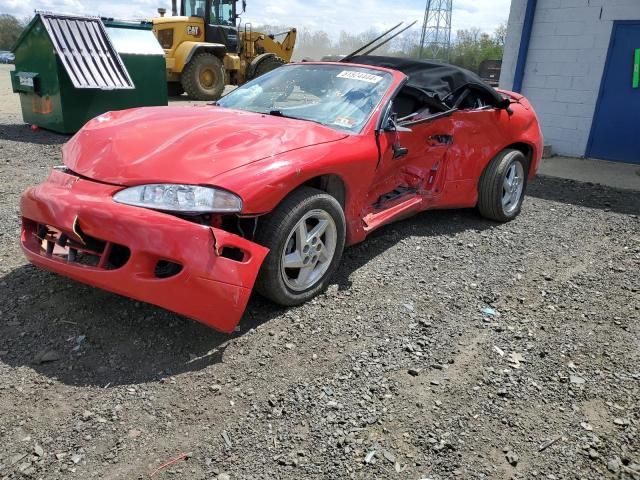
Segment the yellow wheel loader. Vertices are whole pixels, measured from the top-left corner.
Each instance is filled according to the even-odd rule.
[[[272,35],[253,31],[251,25],[246,23],[242,28],[236,24],[239,18],[236,9],[237,0],[186,0],[181,2],[180,15],[177,15],[177,4],[173,0],[172,16],[163,16],[164,10],[159,8],[160,17],[153,18],[153,30],[165,53],[168,89],[170,95],[177,95],[186,92],[190,98],[201,100],[217,100],[222,95],[225,85],[239,85],[291,61],[296,39],[296,28]],[[247,4],[242,0],[243,13]],[[280,42],[276,37],[284,37]]]

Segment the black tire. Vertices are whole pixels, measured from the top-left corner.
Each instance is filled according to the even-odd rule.
[[[346,232],[346,225],[344,213],[340,204],[335,198],[322,191],[308,187],[301,187],[285,198],[277,208],[263,219],[256,236],[256,241],[270,250],[262,266],[254,288],[263,296],[278,304],[285,306],[299,305],[309,300],[324,291],[328,285],[331,277],[339,265],[344,248]],[[287,242],[292,231],[305,214],[314,210],[322,210],[330,215],[336,226],[336,244],[334,254],[325,273],[312,285],[304,291],[294,291],[285,283],[281,266],[282,256]]]
[[[197,100],[216,100],[220,98],[224,90],[225,84],[225,70],[222,61],[214,55],[210,53],[203,52],[195,55],[184,68],[181,77],[181,83],[184,90],[190,98]]]
[[[179,82],[169,82],[168,81],[167,86],[168,95],[172,97],[181,95],[185,92],[183,87],[182,86]]]
[[[489,219],[501,222],[507,222],[513,219],[520,213],[526,190],[528,169],[528,161],[525,155],[521,151],[513,149],[505,149],[492,159],[481,176],[478,185],[478,208],[482,216]],[[515,164],[519,164],[523,173],[521,194],[515,203],[507,210],[503,205],[503,188],[505,177],[513,165],[517,167]]]
[[[262,59],[255,68],[251,79],[254,79],[283,65],[286,63],[282,58],[275,56],[269,56]]]

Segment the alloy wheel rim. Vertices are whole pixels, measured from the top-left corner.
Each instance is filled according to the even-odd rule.
[[[316,209],[308,212],[298,221],[289,234],[283,248],[281,256],[281,274],[284,282],[289,289],[299,292],[309,289],[320,281],[329,268],[333,259],[337,243],[337,230],[334,220],[328,212],[320,209]]]
[[[523,192],[524,184],[524,170],[522,165],[520,162],[514,161],[508,168],[503,181],[502,196],[502,207],[505,214],[510,214],[517,209]]]

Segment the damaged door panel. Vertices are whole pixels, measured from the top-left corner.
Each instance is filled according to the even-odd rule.
[[[381,132],[379,141],[381,156],[373,187],[369,193],[370,205],[364,216],[367,229],[377,224],[373,219],[382,211],[393,207],[393,211],[411,209],[420,204],[425,195],[437,193],[438,180],[446,165],[446,154],[452,142],[453,123],[450,117],[446,116],[432,121],[424,121],[411,124],[407,131],[397,131]],[[399,159],[394,152],[394,145],[400,145],[408,151]],[[421,201],[415,201],[413,197],[419,197]],[[402,208],[397,204],[404,204]]]

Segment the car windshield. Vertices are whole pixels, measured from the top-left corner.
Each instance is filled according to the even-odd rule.
[[[277,68],[238,88],[219,100],[218,105],[230,108],[280,116],[315,122],[336,129],[357,133],[362,129],[391,83],[393,77],[388,73],[373,69],[338,65],[297,64]]]

